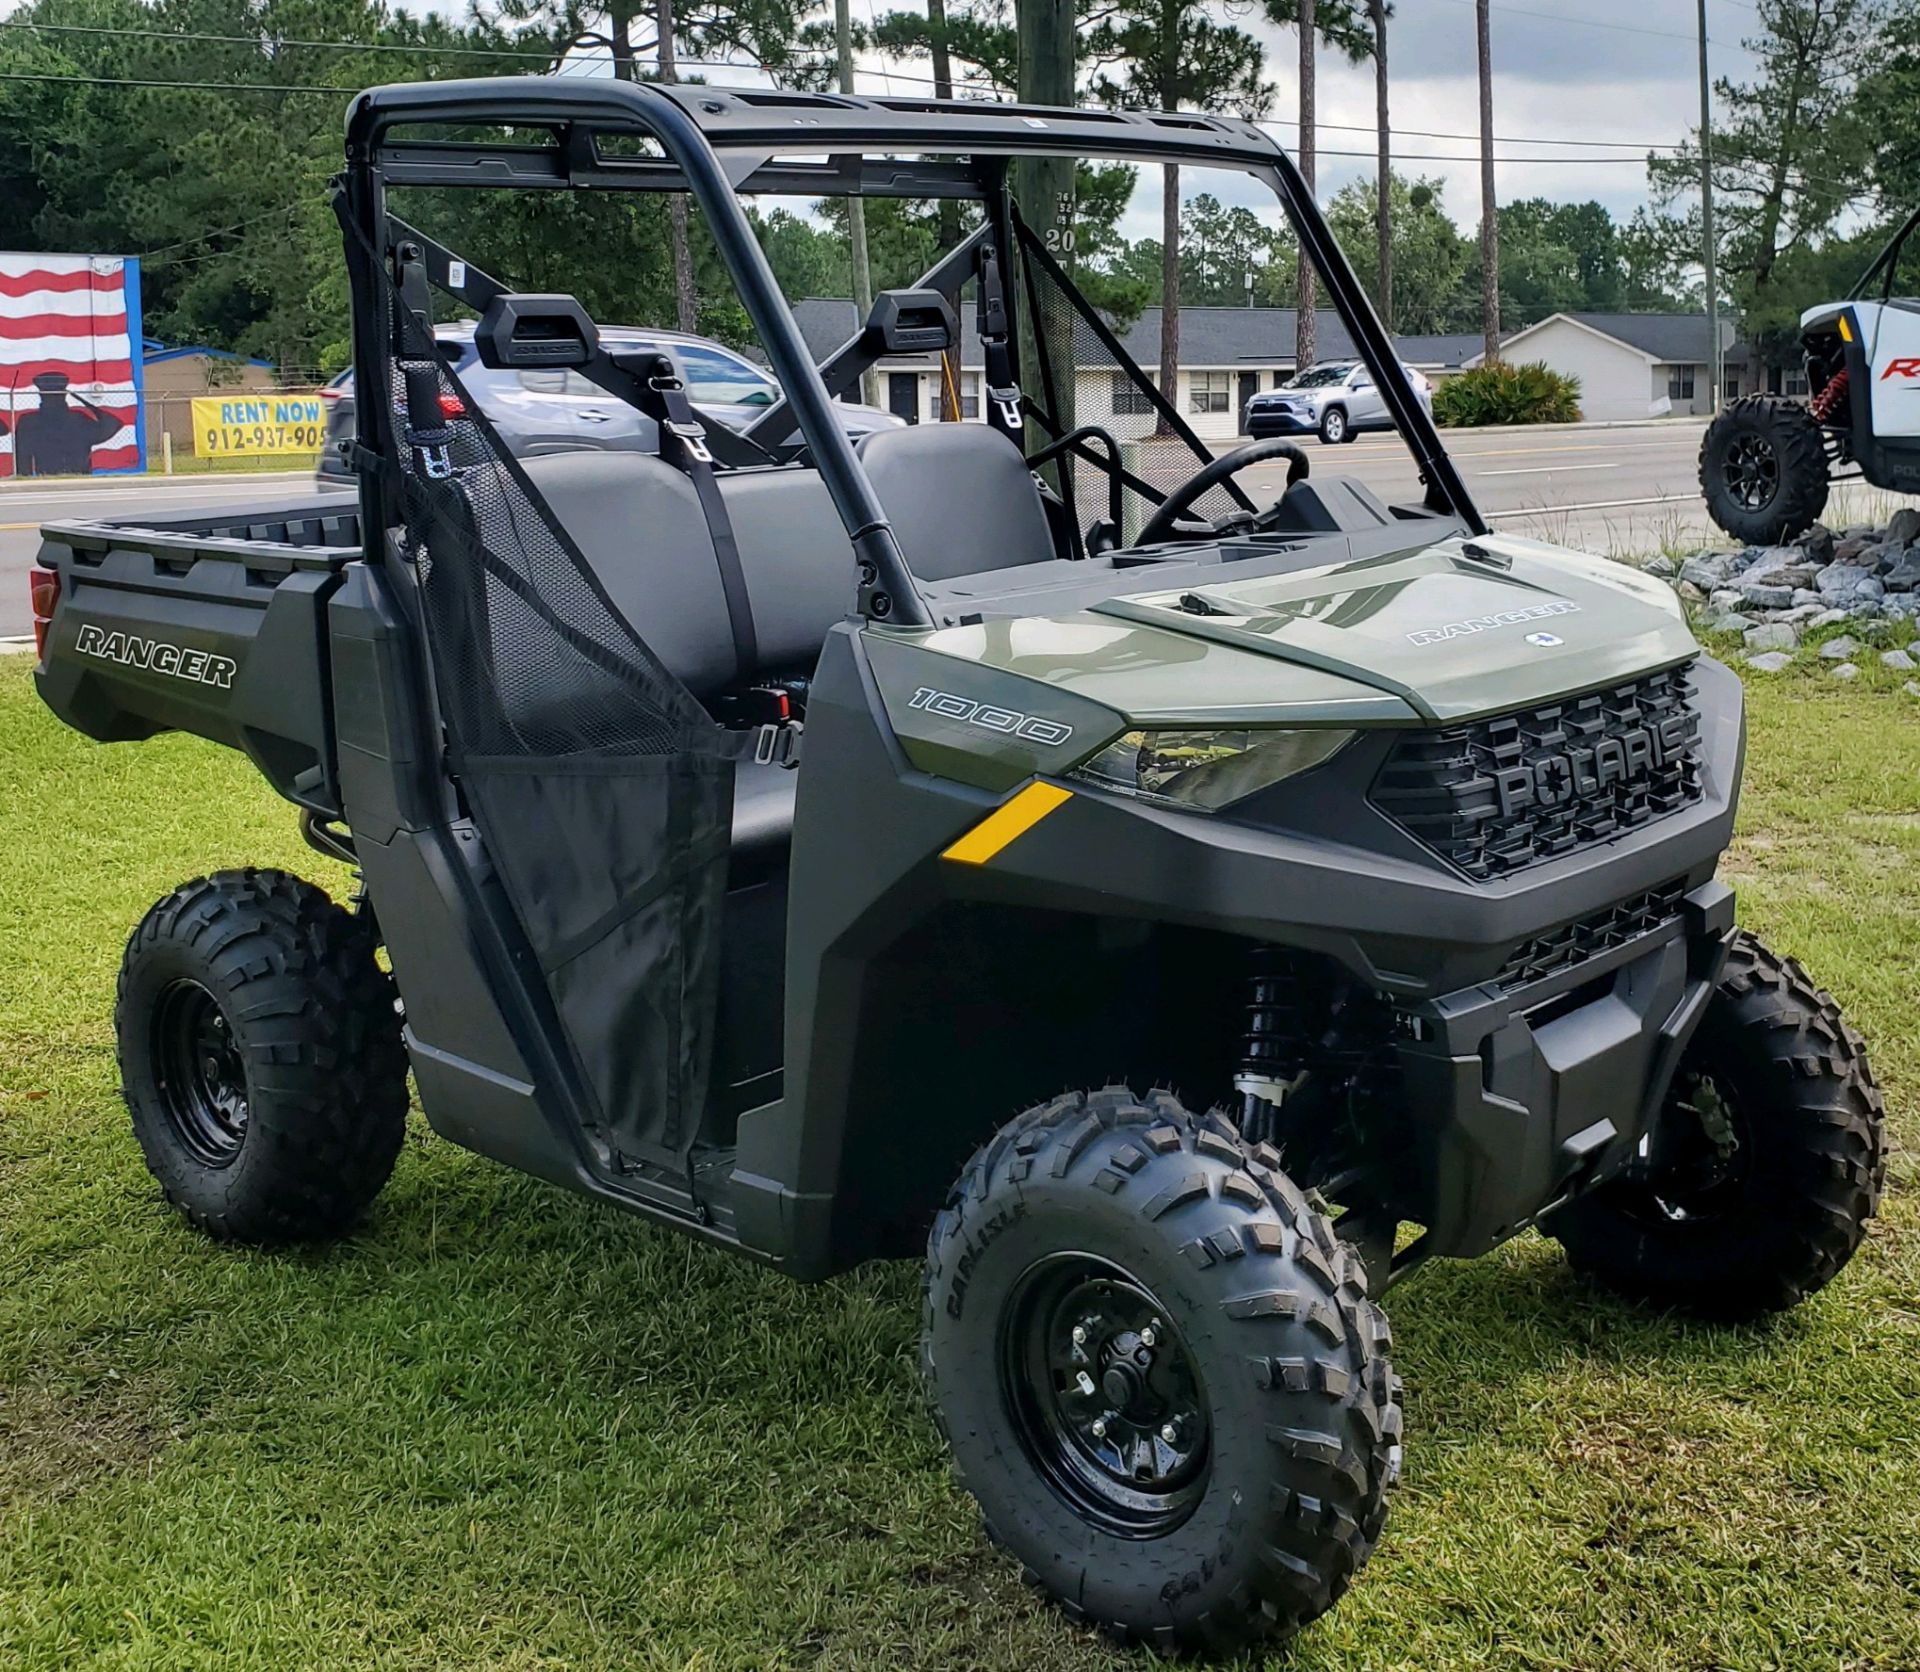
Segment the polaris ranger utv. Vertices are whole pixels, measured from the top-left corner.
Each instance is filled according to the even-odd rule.
[[[1920,494],[1920,294],[1915,272],[1920,246],[1907,253],[1920,222],[1919,207],[1906,220],[1842,302],[1818,305],[1803,312],[1800,323],[1810,397],[1805,400],[1758,394],[1731,402],[1707,428],[1699,457],[1700,481],[1708,512],[1719,527],[1747,544],[1778,544],[1810,529],[1824,512],[1832,481],[1856,478],[1892,491]]]
[[[432,1128],[471,1149],[810,1280],[926,1249],[923,1367],[934,1409],[992,1536],[1076,1617],[1171,1650],[1294,1631],[1341,1596],[1380,1537],[1403,1431],[1381,1291],[1427,1258],[1475,1256],[1536,1225],[1614,1289],[1728,1318],[1789,1306],[1829,1282],[1859,1245],[1883,1184],[1882,1110],[1858,1040],[1800,969],[1741,933],[1715,866],[1731,832],[1744,740],[1739,682],[1698,650],[1667,590],[1629,570],[1488,530],[1307,190],[1269,136],[1239,120],[562,80],[380,87],[354,102],[339,194],[362,391],[358,500],[48,530],[37,584],[44,700],[98,740],[186,730],[242,748],[362,886],[350,908],[288,874],[231,870],[183,884],[133,932],[117,994],[119,1055],[135,1132],[169,1199],[211,1236],[254,1242],[341,1233],[382,1188],[401,1141],[409,1069]],[[1275,438],[1215,455],[1194,430],[1230,374],[1159,389],[1064,262],[1089,259],[1021,209],[1091,159],[1147,186],[1219,173],[1237,194],[1271,193],[1380,385],[1412,467],[1400,504]],[[688,193],[786,397],[743,434],[701,423],[667,361],[608,343],[573,296],[512,288],[394,213],[403,187],[437,211],[475,189]],[[741,206],[751,194],[950,201],[959,231],[816,365]],[[434,345],[435,310],[470,313],[488,366],[567,370],[657,419],[663,452],[512,458]],[[846,437],[831,403],[881,361],[984,393],[978,417]]]

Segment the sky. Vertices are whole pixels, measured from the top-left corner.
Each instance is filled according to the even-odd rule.
[[[1599,0],[1493,0],[1494,126],[1502,144],[1495,186],[1502,202],[1538,195],[1557,200],[1597,199],[1622,220],[1647,199],[1645,156],[1648,145],[1682,142],[1698,123],[1697,0],[1636,0],[1630,7]],[[1410,130],[1473,136],[1478,130],[1474,0],[1395,0],[1388,36],[1391,116],[1399,171],[1443,180],[1445,206],[1463,229],[1478,223],[1479,188],[1477,139],[1420,137]],[[1320,142],[1317,193],[1323,203],[1347,181],[1373,174],[1375,97],[1371,62],[1353,65],[1323,48],[1316,77]],[[1278,135],[1291,151],[1297,143],[1297,38],[1230,0],[1221,12],[1263,42]],[[1741,43],[1760,21],[1749,0],[1707,0],[1710,67],[1714,75],[1746,80],[1754,59]],[[875,58],[859,82],[860,92],[921,92],[925,65],[888,66]],[[851,0],[855,17],[914,6],[916,0]]]

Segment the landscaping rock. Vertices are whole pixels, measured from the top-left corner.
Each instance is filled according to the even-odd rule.
[[[1824,606],[1824,601],[1818,592],[1810,588],[1795,588],[1793,595],[1793,607],[1812,605],[1817,609]]]
[[[1677,574],[1677,567],[1671,559],[1663,555],[1655,555],[1647,560],[1643,566],[1643,572],[1660,579],[1671,579]]]
[[[1751,617],[1735,612],[1727,612],[1718,616],[1708,624],[1712,631],[1724,633],[1738,633],[1743,634],[1756,625]]]
[[[1680,567],[1680,577],[1710,591],[1725,584],[1733,574],[1733,559],[1726,553],[1700,553],[1686,559]]]
[[[1902,672],[1911,671],[1920,666],[1905,650],[1896,648],[1881,653],[1880,660],[1883,666],[1893,670]]]
[[[1818,653],[1822,658],[1843,663],[1860,649],[1859,641],[1850,635],[1842,635],[1826,642],[1819,647]]]
[[[1860,670],[1854,664],[1846,663],[1832,669],[1832,677],[1845,681],[1851,681],[1858,678]]]
[[[1710,592],[1708,599],[1709,607],[1718,612],[1723,612],[1737,607],[1742,601],[1739,592],[1730,588],[1717,588]]]
[[[1679,581],[1675,587],[1676,593],[1685,604],[1697,606],[1707,603],[1707,593],[1689,581]]]
[[[1920,547],[1900,551],[1892,563],[1883,573],[1882,582],[1888,592],[1909,592],[1920,589]]]
[[[1860,562],[1863,554],[1877,546],[1877,537],[1870,531],[1851,532],[1831,549],[1829,561],[1844,563]]]
[[[1798,545],[1806,551],[1816,564],[1824,564],[1834,559],[1836,538],[1832,531],[1821,525],[1817,525],[1800,538]]]
[[[1782,671],[1790,665],[1793,659],[1788,652],[1776,651],[1747,657],[1747,665],[1756,671],[1774,673]]]
[[[1782,623],[1767,623],[1749,628],[1745,634],[1745,647],[1750,652],[1791,651],[1799,645],[1799,633],[1795,627]]]
[[[1902,689],[1908,695],[1920,699],[1920,682],[1908,680],[1904,683]]]
[[[1783,585],[1771,585],[1743,581],[1738,589],[1745,602],[1760,608],[1784,608],[1791,605],[1793,593],[1790,587]]]
[[[1804,623],[1807,630],[1814,631],[1830,626],[1838,625],[1850,619],[1846,611],[1835,608],[1827,608]]]
[[[1894,513],[1889,520],[1885,530],[1885,540],[1905,546],[1920,542],[1920,509],[1904,508]]]
[[[1757,563],[1741,577],[1743,585],[1765,585],[1804,588],[1813,585],[1816,577],[1821,571],[1819,566],[1802,562],[1774,561],[1778,553],[1770,553],[1768,561]]]

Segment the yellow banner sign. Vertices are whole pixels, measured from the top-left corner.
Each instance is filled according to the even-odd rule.
[[[257,394],[192,399],[191,404],[196,453],[202,456],[254,456],[313,453],[322,449],[325,431],[324,403],[318,395]]]

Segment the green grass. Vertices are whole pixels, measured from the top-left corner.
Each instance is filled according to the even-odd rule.
[[[0,658],[0,1668],[340,1668],[1085,1668],[1142,1665],[1063,1623],[987,1551],[920,1406],[912,1367],[917,1272],[900,1265],[809,1289],[524,1179],[416,1131],[365,1230],[333,1251],[263,1255],[211,1247],[164,1210],[138,1159],[116,1093],[108,1014],[122,938],[150,901],[186,875],[229,864],[281,864],[341,885],[240,758],[185,739],[99,748],[58,727],[32,699],[25,657]],[[1727,863],[1747,921],[1829,983],[1870,1037],[1899,1140],[1890,1202],[1866,1249],[1828,1293],[1765,1329],[1722,1330],[1632,1311],[1572,1280],[1549,1244],[1529,1237],[1476,1264],[1429,1268],[1388,1297],[1407,1387],[1408,1466],[1383,1548],[1350,1597],[1276,1664],[1308,1669],[1900,1669],[1920,1667],[1920,1216],[1915,1209],[1913,1090],[1920,1085],[1920,707],[1897,692],[1756,679],[1743,836]]]

